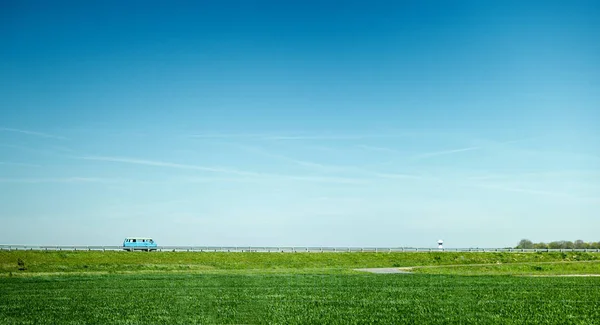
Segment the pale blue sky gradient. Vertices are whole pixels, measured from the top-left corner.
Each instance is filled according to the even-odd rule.
[[[0,243],[119,245],[125,236],[151,236],[164,245],[433,246],[440,237],[451,247],[511,247],[524,237],[535,241],[574,240],[598,241],[600,221],[600,13],[598,1],[570,1],[216,1],[212,2],[106,1],[6,1],[0,5],[0,217]]]

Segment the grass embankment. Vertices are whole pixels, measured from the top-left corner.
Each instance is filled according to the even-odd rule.
[[[373,323],[396,324],[595,324],[600,318],[600,278],[533,278],[494,276],[467,277],[436,275],[416,275],[334,274],[322,275],[278,274],[246,275],[192,274],[81,275],[0,278],[0,324],[266,324],[368,324]]]
[[[599,266],[600,253],[562,253],[556,252],[546,253],[484,253],[480,252],[362,253],[230,253],[208,252],[106,252],[91,251],[87,252],[45,251],[0,251],[0,276],[21,275],[79,273],[99,274],[110,273],[175,273],[179,272],[192,273],[232,273],[351,273],[354,268],[436,266],[429,268],[415,268],[414,272],[444,274],[480,274],[489,271],[495,274],[511,274],[521,270],[527,271],[539,263],[544,272],[559,272],[564,267],[570,272],[600,273]],[[468,267],[457,267],[461,265],[479,265]],[[562,263],[564,262],[587,262],[585,263]],[[545,264],[550,262],[562,262],[555,264]],[[19,259],[23,265],[19,265]]]

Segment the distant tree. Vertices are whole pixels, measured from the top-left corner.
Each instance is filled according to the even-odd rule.
[[[521,249],[530,249],[534,248],[534,245],[532,241],[527,239],[522,239],[519,243],[516,248]]]
[[[553,241],[548,244],[548,248],[551,249],[559,249],[564,248],[562,247],[563,243],[559,241]]]
[[[547,243],[542,242],[534,243],[527,239],[522,239],[515,248],[520,249],[581,249],[600,249],[600,242],[584,242],[583,240],[569,241],[562,240],[558,241],[554,241]]]
[[[589,244],[584,242],[583,240],[576,240],[574,243],[574,248],[577,249],[584,249],[589,248]]]

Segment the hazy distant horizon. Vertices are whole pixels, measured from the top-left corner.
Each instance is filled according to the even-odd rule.
[[[230,1],[186,3],[95,2],[12,2],[1,5],[0,36],[4,45],[0,61],[0,243],[42,245],[120,245],[126,236],[153,236],[160,245],[431,247],[441,238],[447,247],[514,247],[523,237],[535,242],[565,240],[600,241],[600,45],[600,2],[578,1],[367,1],[322,2]]]

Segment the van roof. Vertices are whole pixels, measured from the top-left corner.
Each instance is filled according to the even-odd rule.
[[[151,239],[153,238],[147,237],[127,237],[124,239]]]

